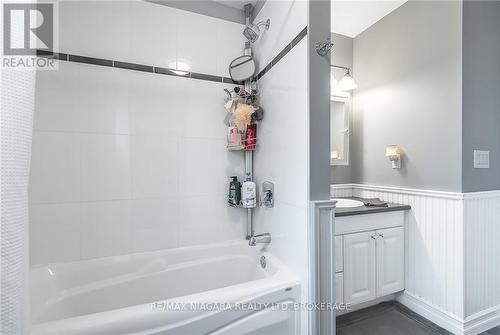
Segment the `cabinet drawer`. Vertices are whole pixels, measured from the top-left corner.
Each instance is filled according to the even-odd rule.
[[[335,247],[335,272],[342,272],[343,270],[343,237],[341,236],[335,236],[335,241],[334,239]]]
[[[344,296],[343,298],[344,292],[344,280],[343,273],[341,272],[335,274],[335,301],[338,305],[339,304],[344,302]]]
[[[339,217],[335,218],[335,228],[334,226],[335,235],[354,233],[364,231],[369,231],[400,226],[404,226],[404,219],[405,211],[396,211],[398,212],[393,212],[370,214]]]

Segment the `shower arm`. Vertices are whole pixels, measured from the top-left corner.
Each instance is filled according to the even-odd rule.
[[[350,74],[351,69],[348,67],[337,65],[330,65],[331,68],[342,69],[348,71]]]

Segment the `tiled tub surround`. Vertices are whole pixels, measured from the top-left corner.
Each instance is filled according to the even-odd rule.
[[[133,48],[121,55],[101,45],[101,55],[95,47],[102,41],[87,38],[88,32],[77,27],[68,17],[79,23],[103,25],[103,14],[111,15],[114,6],[107,2],[96,2],[94,10],[104,11],[89,17],[77,15],[75,10],[89,10],[89,4],[77,2],[69,3],[63,2],[60,9],[63,29],[59,50],[82,51],[80,45],[71,44],[65,39],[78,37],[89,44],[84,56],[67,53],[39,51],[39,56],[58,59],[58,71],[42,71],[38,73],[34,141],[30,194],[31,222],[31,264],[70,261],[242,238],[245,229],[243,213],[229,209],[225,204],[227,176],[236,175],[243,170],[243,158],[225,150],[225,127],[222,121],[226,113],[221,104],[225,96],[223,89],[232,87],[216,56],[216,67],[193,66],[187,77],[173,74],[163,63],[144,50],[142,59],[150,65],[120,61],[140,59],[141,55],[133,56]],[[230,55],[239,55],[243,39],[240,25],[162,6],[132,1],[126,3],[125,10],[117,12],[119,17],[129,15],[131,10],[147,11],[159,10],[182,26],[179,20],[189,18],[212,27],[217,39],[231,43]],[[307,35],[307,27],[288,37],[289,41],[259,73],[259,80]],[[184,45],[178,41],[200,26],[187,31],[174,31],[177,50],[161,50],[166,54],[183,55]],[[219,75],[209,75],[192,71],[210,69]],[[111,44],[116,43],[106,30]],[[132,39],[132,43],[140,44],[139,40]],[[196,40],[207,37],[203,33]],[[147,45],[155,53],[155,46]],[[96,58],[100,55],[113,58]],[[225,46],[222,51],[230,50]]]
[[[226,151],[223,100],[225,96],[223,89],[234,85],[75,62],[59,61],[57,71],[38,71],[37,78],[30,188],[30,248],[32,264],[71,261],[242,238],[245,233],[244,214],[226,207],[225,202],[227,177],[243,171],[243,157]],[[60,49],[70,54],[166,67],[170,59],[189,60],[192,72],[205,73],[226,77],[229,61],[243,53],[242,25],[141,1],[83,2],[59,2]]]
[[[477,334],[500,324],[500,295],[498,289],[500,278],[497,255],[499,251],[498,245],[500,209],[500,191],[464,193],[433,191],[358,184],[332,185],[331,190],[332,197],[348,197],[379,198],[385,201],[401,203],[410,205],[412,209],[407,216],[406,256],[406,291],[397,299],[405,305],[440,326],[456,334]]]
[[[38,75],[30,192],[31,220],[31,246],[32,264],[67,261],[134,252],[167,248],[244,237],[244,222],[242,213],[228,209],[225,202],[227,176],[236,174],[243,169],[243,158],[225,150],[225,127],[222,121],[226,112],[220,103],[224,97],[225,84],[185,79],[168,76],[156,76],[146,73],[81,64],[61,62],[58,71],[45,71]],[[196,99],[185,97],[184,92],[196,92]]]

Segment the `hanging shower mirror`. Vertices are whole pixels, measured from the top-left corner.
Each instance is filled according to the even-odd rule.
[[[249,55],[243,55],[233,60],[230,64],[229,68],[229,72],[231,79],[237,82],[241,82],[251,78],[255,74],[256,66],[253,57]]]

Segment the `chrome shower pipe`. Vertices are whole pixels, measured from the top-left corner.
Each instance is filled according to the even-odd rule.
[[[252,6],[251,4],[247,4],[244,6],[245,18],[245,23],[247,27],[250,23],[252,12]]]
[[[253,181],[253,151],[245,151],[245,178],[250,178],[251,181]],[[247,228],[246,239],[249,240],[253,235],[254,237],[253,215],[253,209],[248,207],[247,212]]]
[[[347,71],[349,72],[352,70],[348,67],[336,65],[330,65],[330,67],[338,69],[342,69]]]

